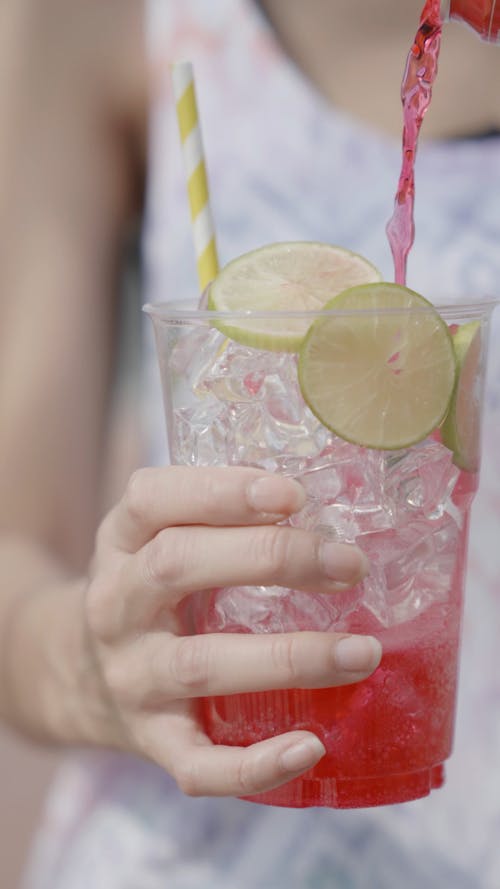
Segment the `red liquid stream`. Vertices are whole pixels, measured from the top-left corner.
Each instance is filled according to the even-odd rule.
[[[393,214],[388,223],[386,230],[393,257],[396,283],[405,285],[407,258],[414,241],[414,218],[415,164],[419,133],[423,119],[431,101],[433,85],[437,75],[442,25],[440,10],[440,0],[427,0],[421,15],[420,24],[408,56],[401,88],[401,96],[403,107],[403,137],[402,166],[396,194]]]

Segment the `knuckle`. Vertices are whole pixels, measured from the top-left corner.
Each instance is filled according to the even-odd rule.
[[[176,528],[166,528],[159,532],[144,549],[144,573],[147,586],[153,588],[178,587],[185,573],[188,562],[188,542],[189,534],[178,534]]]
[[[182,637],[178,639],[171,663],[171,670],[174,681],[187,692],[202,694],[207,685],[210,671],[211,655],[211,646],[209,636],[194,636],[192,637]]]
[[[148,507],[148,494],[152,470],[148,468],[141,468],[134,471],[131,475],[128,481],[123,498],[123,504],[127,512],[134,522],[141,523],[144,519],[147,513]]]
[[[258,768],[252,757],[244,754],[238,763],[236,771],[237,791],[239,795],[245,795],[255,791],[258,784]]]
[[[109,641],[114,634],[116,610],[116,578],[114,573],[98,574],[90,583],[87,589],[85,599],[85,610],[86,624],[93,635],[104,642]]]
[[[105,685],[113,702],[121,708],[130,706],[133,700],[134,683],[131,678],[129,666],[124,658],[116,656],[106,659],[102,666],[102,674]]]
[[[297,661],[297,640],[292,636],[285,635],[274,637],[271,641],[271,659],[274,675],[278,676],[283,683],[292,685],[298,682],[300,674]]]
[[[257,564],[260,564],[266,575],[270,580],[278,582],[289,562],[292,546],[292,535],[291,530],[283,526],[275,526],[277,527],[267,528],[261,533],[256,534],[258,554],[256,554],[257,558]]]
[[[110,512],[104,517],[97,530],[95,538],[95,560],[98,562],[100,558],[102,558],[104,554],[109,547],[109,543],[111,535],[112,519],[112,513]]]
[[[179,788],[186,796],[193,797],[198,797],[202,795],[201,783],[195,765],[187,758],[178,764],[174,770],[174,778]]]
[[[202,502],[204,507],[216,508],[220,502],[220,495],[221,491],[220,482],[220,473],[215,473],[212,469],[203,473],[202,482],[198,488],[198,495]]]
[[[220,504],[221,495],[229,481],[236,467],[208,466],[192,467],[190,476],[184,475],[185,489],[186,494],[193,495],[202,502],[203,505],[215,508]]]

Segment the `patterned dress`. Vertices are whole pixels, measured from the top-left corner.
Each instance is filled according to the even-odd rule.
[[[402,805],[353,811],[275,809],[231,799],[191,799],[183,796],[168,776],[152,764],[107,752],[73,753],[62,768],[50,795],[26,877],[25,889],[291,889],[500,889],[500,453],[500,317],[493,324],[488,373],[482,480],[473,511],[459,701],[454,753],[447,766],[447,784],[428,798]],[[280,49],[258,7],[246,0],[148,0],[148,38],[156,87],[151,115],[151,159],[144,245],[148,302],[195,295],[197,285],[183,169],[169,80],[169,62],[186,57],[194,61],[221,261],[274,240],[306,239],[336,242],[368,256],[390,279],[392,268],[384,228],[391,211],[400,160],[399,143],[328,105]],[[423,293],[454,292],[473,298],[500,292],[500,141],[495,138],[423,143],[417,163],[416,243],[409,262],[408,284]],[[145,395],[149,463],[163,463],[166,453],[161,397],[149,319],[144,319]]]

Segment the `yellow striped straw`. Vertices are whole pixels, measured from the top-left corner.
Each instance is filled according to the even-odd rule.
[[[219,270],[214,224],[210,205],[206,166],[195,89],[193,69],[191,62],[183,61],[172,65],[172,80],[180,135],[187,178],[187,185],[196,255],[198,275],[201,291],[213,280]]]

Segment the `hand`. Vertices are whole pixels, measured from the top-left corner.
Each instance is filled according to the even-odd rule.
[[[249,468],[207,469],[173,467],[140,470],[132,476],[123,500],[107,515],[99,530],[91,580],[86,594],[85,607],[88,634],[114,723],[115,744],[153,760],[174,776],[181,789],[189,795],[239,796],[258,793],[287,782],[315,764],[326,751],[318,738],[308,731],[292,731],[244,748],[214,745],[205,734],[197,714],[196,699],[201,696],[295,687],[326,687],[357,682],[375,670],[381,655],[380,645],[374,638],[328,633],[182,635],[178,605],[193,591],[233,585],[277,585],[329,594],[358,582],[367,572],[366,560],[357,547],[325,541],[311,532],[276,524],[304,506],[305,492],[296,481]]]

